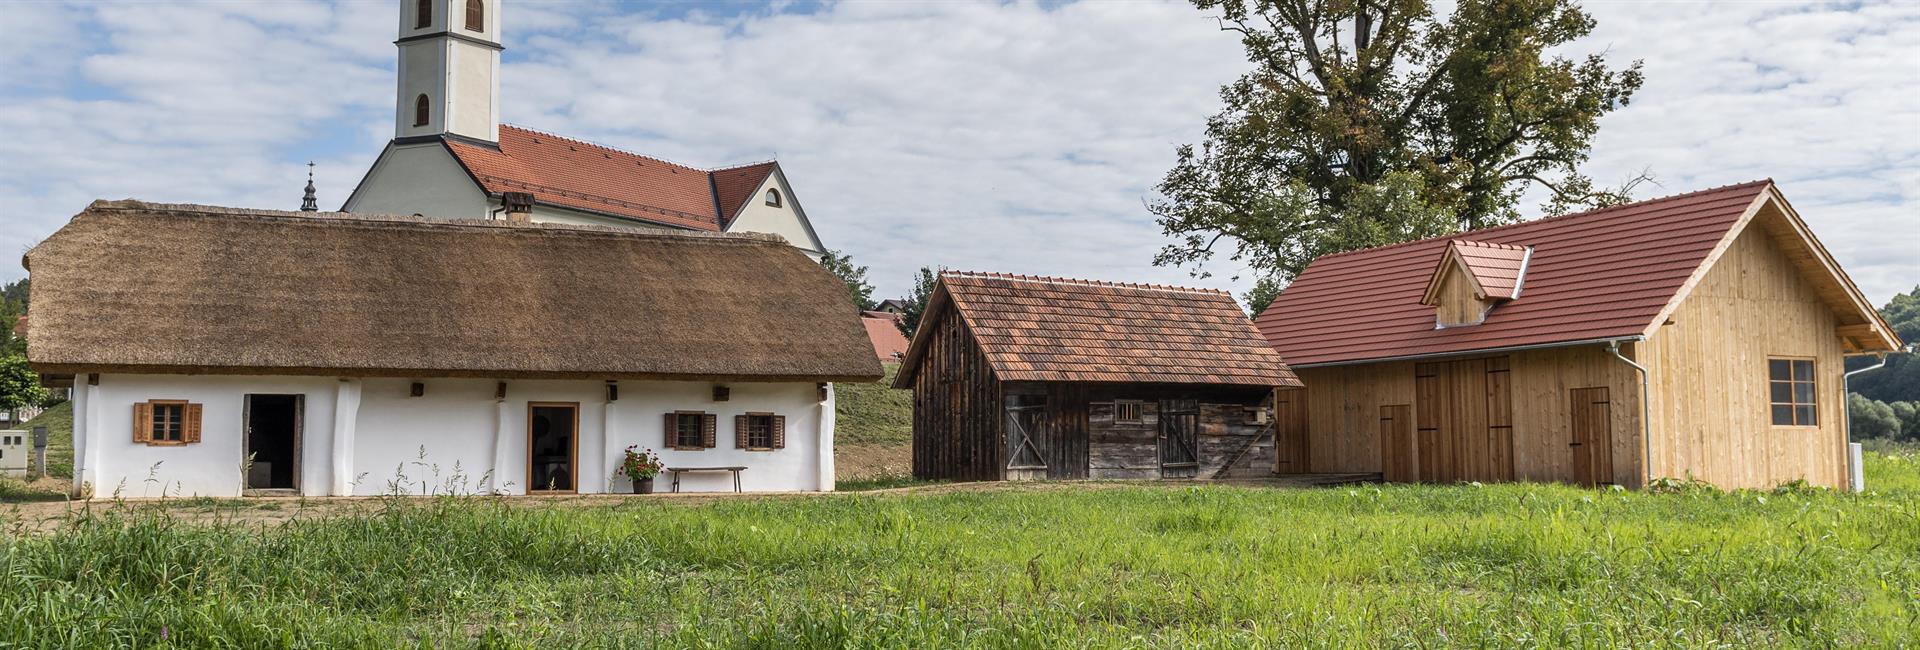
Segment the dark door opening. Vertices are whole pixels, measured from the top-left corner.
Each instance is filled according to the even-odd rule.
[[[1611,427],[1609,390],[1605,386],[1570,389],[1570,402],[1572,417],[1572,439],[1570,446],[1572,452],[1573,480],[1579,485],[1596,486],[1613,483]]]
[[[1162,478],[1191,478],[1197,475],[1198,460],[1196,435],[1199,427],[1199,412],[1197,400],[1164,400],[1160,402],[1159,423],[1160,427],[1159,444],[1160,469]]]
[[[570,492],[576,490],[574,471],[577,446],[578,404],[574,403],[530,403],[529,408],[529,487],[529,491],[555,491]]]
[[[298,490],[304,395],[249,394],[245,396],[244,412],[246,440],[244,452],[247,458],[246,488],[252,490]]]

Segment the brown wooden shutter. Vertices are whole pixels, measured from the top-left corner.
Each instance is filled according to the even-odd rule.
[[[734,416],[736,449],[746,449],[750,448],[749,435],[748,436],[749,421],[748,416],[743,414]]]
[[[785,440],[786,421],[784,416],[780,415],[771,415],[772,439],[772,448],[777,449],[783,449]]]
[[[182,438],[185,443],[198,443],[201,439],[202,404],[185,404],[183,408]]]
[[[703,413],[703,446],[706,448],[715,448],[717,445],[717,415],[709,413]]]
[[[133,420],[133,443],[151,443],[152,425],[152,407],[151,403],[142,402],[133,404],[134,413]]]
[[[677,428],[678,420],[676,412],[665,412],[663,449],[668,449],[677,448],[678,444],[678,439]]]

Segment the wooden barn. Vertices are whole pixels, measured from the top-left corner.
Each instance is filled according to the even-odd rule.
[[[942,273],[893,385],[914,390],[913,472],[920,479],[978,480],[1225,477],[1237,473],[1269,475],[1274,462],[1272,392],[1300,385],[1279,354],[1269,347],[1229,294],[1220,291],[994,274]]]
[[[1759,181],[1616,207],[1319,258],[1256,319],[1259,329],[1304,380],[1306,472],[1381,472],[1388,481],[1550,481],[1637,487],[1656,477],[1691,477],[1727,487],[1767,487],[1796,479],[1841,488],[1849,475],[1843,380],[1843,357],[1892,351],[1901,344],[1770,181]]]

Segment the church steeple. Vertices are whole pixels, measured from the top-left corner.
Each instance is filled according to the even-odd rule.
[[[309,174],[300,211],[310,212],[314,212],[318,211],[316,188],[314,184],[314,164],[311,160],[308,164],[309,170]]]
[[[499,106],[499,62],[502,49],[499,24],[500,0],[401,0],[398,46],[398,93],[396,101],[396,138],[452,134],[489,142],[498,142]]]

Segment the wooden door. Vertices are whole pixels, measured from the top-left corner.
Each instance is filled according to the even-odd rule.
[[[1574,481],[1581,485],[1594,486],[1613,483],[1610,405],[1608,387],[1572,388],[1570,394],[1571,427],[1572,435],[1571,447]]]
[[[1416,405],[1414,414],[1417,469],[1419,480],[1437,482],[1476,481],[1504,481],[1513,479],[1512,430],[1510,372],[1506,356],[1415,364]]]
[[[1010,396],[1010,402],[1006,409],[1006,439],[1008,444],[1006,474],[1008,480],[1047,478],[1048,464],[1040,445],[1046,441],[1049,423],[1047,401],[1044,396]]]
[[[1273,420],[1270,424],[1273,430],[1276,456],[1274,472],[1283,474],[1309,472],[1309,450],[1307,437],[1305,393],[1304,389],[1275,390],[1273,404]]]
[[[1191,478],[1197,474],[1197,431],[1200,425],[1197,400],[1165,400],[1160,403],[1158,441],[1161,476],[1165,478]]]
[[[1410,482],[1419,480],[1414,425],[1411,405],[1382,405],[1380,433],[1382,460],[1382,479],[1391,482]]]

